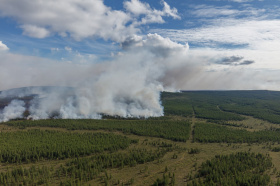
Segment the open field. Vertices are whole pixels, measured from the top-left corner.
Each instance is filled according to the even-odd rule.
[[[0,124],[0,185],[205,185],[243,185],[277,185],[280,177],[280,92],[262,91],[199,91],[197,92],[169,93],[162,93],[162,102],[165,109],[165,116],[160,118],[140,119],[122,119],[108,118],[104,120],[40,120],[36,121],[24,120],[16,120]],[[4,104],[6,100],[0,100]]]

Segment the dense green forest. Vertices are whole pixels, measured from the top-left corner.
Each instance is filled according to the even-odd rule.
[[[195,125],[194,136],[195,141],[206,143],[218,143],[222,142],[229,143],[261,143],[270,141],[275,142],[280,142],[280,132],[278,131],[265,131],[267,130],[251,132],[244,129],[235,129],[224,126],[220,126],[216,124],[208,123],[198,123]]]
[[[251,153],[245,152],[240,152],[235,154],[225,155],[218,155],[212,159],[202,163],[201,167],[193,180],[187,185],[232,185],[230,186],[239,185],[266,185],[269,183],[270,179],[269,175],[263,173],[267,170],[272,167],[272,162],[270,157],[260,154]]]
[[[84,119],[74,120],[66,119],[64,120],[60,119],[54,120],[44,120],[26,121],[28,120],[20,121],[11,121],[6,124],[10,126],[24,127],[22,128],[29,127],[33,127],[37,126],[44,127],[56,127],[65,128],[69,130],[100,130],[100,129],[112,131],[121,131],[125,133],[129,133],[139,135],[148,136],[159,137],[176,141],[185,141],[189,138],[190,130],[190,123],[187,121],[157,120],[119,120],[115,119],[107,120],[96,120]]]
[[[165,107],[165,114],[173,114],[177,115],[177,113],[173,111],[175,106],[174,105],[178,104],[181,112],[185,107],[186,109],[185,115],[191,115],[191,107],[193,107],[197,117],[213,120],[242,120],[245,118],[237,114],[248,115],[274,123],[280,123],[280,92],[276,91],[188,91],[180,93],[179,97],[177,93],[166,93],[163,95]]]
[[[82,119],[73,120],[69,119],[29,120],[22,118],[0,124],[0,185],[280,185],[280,92],[272,91],[185,91],[178,93],[172,93],[162,92],[161,97],[165,116],[153,118],[122,118],[111,116],[104,116],[102,120]],[[14,98],[4,99],[0,98],[0,110]],[[27,105],[32,97],[33,96],[21,98]]]
[[[53,179],[56,179],[60,181],[60,185],[78,185],[97,178],[100,173],[105,173],[104,182],[108,184],[110,177],[107,173],[105,169],[112,168],[118,168],[122,169],[125,166],[135,167],[138,164],[143,164],[151,161],[158,160],[164,156],[167,152],[172,151],[177,148],[170,146],[164,147],[162,146],[154,151],[150,150],[149,151],[143,148],[137,149],[132,149],[125,153],[97,153],[92,156],[88,157],[78,157],[72,160],[68,161],[63,165],[60,165],[56,170],[52,167],[50,168],[45,166],[39,167],[32,166],[28,169],[20,167],[19,168],[15,168],[4,173],[0,173],[0,183],[4,185],[19,185],[22,183],[25,185],[32,185],[51,184]]]
[[[108,151],[113,152],[118,150],[127,148],[134,141],[125,137],[112,134],[96,133],[76,133],[64,132],[45,130],[27,130],[29,131],[6,132],[0,132],[0,161],[4,163],[6,162],[13,163],[17,163],[34,161],[38,161],[42,159],[64,159],[74,157],[84,156],[99,152]]]

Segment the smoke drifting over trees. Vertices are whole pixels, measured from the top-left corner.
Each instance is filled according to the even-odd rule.
[[[44,85],[44,81],[40,82],[38,79],[44,79],[52,85],[73,87],[73,89],[69,88],[52,88],[48,89],[40,88],[20,89],[6,92],[2,92],[1,97],[9,96],[17,96],[38,95],[28,104],[29,117],[33,119],[45,119],[54,115],[58,118],[101,118],[101,114],[125,117],[142,117],[161,116],[164,114],[160,101],[160,92],[166,90],[176,90],[176,86],[169,82],[165,81],[166,75],[171,76],[178,76],[177,72],[183,68],[187,68],[189,64],[186,60],[189,46],[173,42],[156,34],[149,34],[144,38],[137,36],[132,37],[123,45],[124,51],[116,55],[113,60],[102,63],[98,63],[87,66],[89,68],[80,67],[74,64],[65,64],[60,66],[49,64],[45,70],[45,74],[38,71],[30,82],[25,86],[36,85]],[[13,119],[14,117],[7,116],[8,112],[3,112],[12,106],[21,108],[25,105],[23,101],[20,101],[12,103],[2,111],[1,120],[6,122],[7,118]],[[16,82],[21,74],[27,72],[18,70],[19,75],[7,81]],[[23,113],[26,109],[20,109],[17,111]],[[20,113],[15,116],[19,117]],[[37,79],[36,76],[41,77]]]
[[[63,118],[100,118],[104,115],[109,115],[125,117],[152,117],[164,115],[160,100],[160,91],[175,91],[183,89],[231,89],[236,87],[248,89],[248,85],[253,89],[258,89],[265,82],[265,89],[271,89],[277,83],[275,79],[277,72],[266,71],[264,76],[255,71],[245,71],[244,67],[254,65],[255,61],[243,56],[228,54],[223,52],[206,50],[195,50],[189,51],[189,45],[183,42],[178,43],[157,34],[142,34],[149,24],[160,24],[165,23],[165,18],[169,16],[169,20],[180,20],[181,16],[176,9],[163,1],[158,2],[160,7],[155,8],[147,3],[136,0],[123,1],[122,8],[116,9],[104,4],[103,0],[62,0],[58,3],[54,0],[45,1],[13,0],[0,0],[0,16],[14,21],[24,36],[35,38],[39,40],[49,38],[55,39],[66,38],[74,43],[88,40],[93,45],[95,39],[114,43],[109,46],[119,46],[118,50],[113,52],[110,58],[110,50],[105,59],[101,57],[97,60],[87,58],[81,61],[76,59],[70,60],[61,60],[57,58],[38,57],[13,53],[13,46],[5,45],[8,43],[0,41],[0,90],[23,87],[34,87],[2,92],[0,96],[2,100],[8,96],[21,97],[32,95],[33,99],[27,102],[20,100],[8,103],[0,108],[0,121],[4,121],[22,116],[22,114],[33,119],[44,119],[52,117]],[[69,54],[77,51],[65,45],[63,50]],[[55,52],[60,50],[56,45],[50,51]],[[41,86],[55,86],[52,88],[37,88]],[[11,114],[10,110],[15,110],[15,115]],[[221,66],[219,72],[217,65]]]
[[[1,54],[2,59],[1,63],[0,78],[6,81],[0,81],[0,89],[35,86],[41,86],[72,87],[72,89],[51,88],[47,90],[43,88],[20,89],[1,93],[3,99],[10,92],[14,97],[37,94],[27,105],[22,101],[13,102],[1,110],[0,122],[18,117],[25,112],[24,105],[29,113],[29,118],[36,119],[44,119],[54,116],[58,118],[101,118],[101,114],[125,117],[140,117],[163,116],[163,109],[160,102],[160,92],[167,88],[172,89],[162,81],[166,73],[170,73],[175,69],[180,68],[183,63],[182,59],[187,53],[188,47],[171,41],[156,34],[150,34],[144,37],[135,35],[140,33],[142,25],[154,23],[165,23],[163,17],[170,17],[174,19],[180,19],[176,8],[172,8],[166,2],[161,1],[162,10],[152,8],[148,3],[144,3],[138,0],[124,1],[122,10],[114,10],[106,5],[100,0],[78,2],[74,0],[63,0],[58,7],[56,1],[50,1],[42,3],[38,1],[22,1],[12,2],[5,0],[1,0],[0,11],[2,16],[11,17],[17,21],[24,35],[40,39],[57,34],[62,37],[68,37],[77,41],[89,38],[98,38],[119,43],[123,49],[110,60],[99,63],[88,64],[60,62],[36,57],[18,55],[7,52]],[[11,108],[18,109],[15,116],[9,115]],[[17,72],[14,76],[10,75],[11,69]]]
[[[25,110],[25,103],[23,101],[17,100],[12,100],[10,104],[3,109],[3,110],[0,114],[0,122],[5,122],[11,120],[9,119],[21,118],[23,114],[23,113]]]

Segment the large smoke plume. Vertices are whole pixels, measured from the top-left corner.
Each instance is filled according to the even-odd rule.
[[[180,19],[177,9],[170,7],[164,0],[160,1],[162,8],[157,9],[139,0],[131,0],[123,1],[123,8],[116,10],[104,4],[104,0],[60,0],[58,5],[57,0],[40,1],[20,0],[0,0],[0,16],[13,20],[17,23],[17,27],[23,30],[23,35],[39,39],[50,37],[54,38],[59,37],[82,42],[88,39],[90,44],[93,39],[100,39],[109,42],[116,42],[112,46],[116,47],[117,42],[120,46],[118,54],[114,49],[110,58],[94,60],[94,54],[100,54],[94,51],[90,54],[80,53],[69,47],[63,46],[69,55],[72,51],[73,56],[60,60],[31,56],[15,54],[12,45],[8,47],[0,40],[0,90],[9,90],[0,92],[0,122],[23,117],[31,119],[64,118],[101,118],[105,115],[125,117],[153,117],[164,115],[160,100],[160,91],[176,91],[182,89],[261,89],[275,89],[280,81],[278,77],[279,71],[268,71],[260,73],[256,70],[246,70],[245,66],[255,65],[256,61],[246,57],[248,51],[244,50],[240,55],[235,54],[235,51],[229,52],[206,49],[189,50],[188,44],[180,44],[156,34],[149,34],[145,36],[138,36],[148,28],[148,24],[160,24],[165,22],[164,17],[172,19]],[[198,32],[199,39],[208,35],[203,28],[202,32]],[[232,38],[223,32],[223,39],[231,42]],[[190,41],[199,42],[196,37],[189,37]],[[52,52],[57,52],[60,48],[51,48]],[[264,58],[263,53],[259,53],[260,59]],[[257,54],[253,50],[252,57]],[[11,88],[25,87],[18,89]],[[212,31],[216,37],[216,32]]]
[[[116,55],[114,59],[106,62],[87,65],[87,67],[70,64],[65,64],[60,67],[56,65],[50,65],[42,71],[31,74],[22,66],[17,73],[16,78],[7,79],[7,83],[12,84],[18,81],[21,74],[25,74],[23,77],[29,76],[29,83],[24,86],[37,85],[52,85],[61,87],[48,87],[50,88],[37,87],[21,89],[16,89],[8,91],[3,91],[0,96],[2,98],[9,96],[22,97],[30,95],[34,95],[32,100],[26,105],[26,109],[30,112],[28,118],[37,119],[46,119],[51,117],[60,118],[100,118],[104,115],[118,116],[123,117],[154,117],[164,115],[160,100],[160,92],[164,90],[175,90],[176,87],[175,82],[167,81],[167,75],[171,78],[176,77],[178,72],[188,68],[189,62],[187,63],[188,45],[184,45],[173,42],[156,34],[149,34],[144,38],[137,36],[131,37],[122,43],[123,52]],[[25,111],[23,100],[11,103],[2,110],[1,117],[1,121],[6,121],[10,119],[17,118]],[[18,112],[13,116],[9,114],[12,108]],[[45,80],[40,82],[38,79]],[[42,84],[47,82],[50,84]]]

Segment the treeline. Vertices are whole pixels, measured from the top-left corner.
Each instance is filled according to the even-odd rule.
[[[221,105],[221,109],[226,110],[224,111],[232,112],[245,115],[252,116],[256,118],[262,119],[268,121],[272,123],[280,124],[280,110],[279,112],[280,107],[278,104],[278,107],[273,106],[271,106],[275,104],[267,104],[263,103],[261,104],[257,102],[253,103],[249,103],[245,101],[245,102],[234,104],[225,104]]]
[[[225,121],[232,120],[244,120],[245,118],[236,114],[221,111],[217,106],[223,102],[216,101],[221,99],[212,92],[194,92],[172,93],[168,93],[164,92],[162,95],[162,102],[164,107],[164,111],[165,115],[176,115],[190,117],[195,113],[195,116],[201,118],[213,120],[227,120]]]
[[[38,120],[32,121],[28,120],[20,121],[11,121],[4,124],[11,126],[16,126],[20,128],[31,127],[46,127],[65,128],[69,130],[99,130],[120,131],[124,133],[128,133],[137,135],[144,136],[158,137],[168,139],[175,141],[185,141],[189,138],[190,130],[190,123],[187,121],[158,120],[96,120],[84,119],[76,120],[64,119],[66,120],[60,119],[54,120]]]
[[[176,115],[180,116],[191,117],[193,114],[193,110],[192,105],[188,97],[185,97],[184,93],[177,93],[163,92],[161,96],[163,107],[164,105],[164,114],[167,115]]]
[[[190,105],[193,106],[197,117],[213,120],[241,120],[245,119],[241,116],[236,115],[238,114],[247,115],[251,116],[271,122],[280,124],[280,91],[186,91],[181,93],[162,93],[162,101],[165,108],[167,114],[184,115],[181,113],[188,113],[187,116],[191,113],[190,109]]]
[[[206,102],[204,105],[196,106],[194,108],[195,116],[200,118],[212,120],[218,120],[218,121],[222,120],[227,121],[231,120],[240,121],[245,119],[245,118],[241,116],[234,113],[226,112],[221,111],[216,105],[208,105]]]
[[[280,142],[280,132],[276,131],[271,131],[267,130],[251,132],[247,131],[243,129],[234,129],[224,126],[222,126],[210,123],[198,123],[195,125],[194,134],[194,140],[198,142],[209,143],[217,143],[221,142],[232,143],[259,143],[271,141],[274,142]]]
[[[128,137],[113,134],[97,133],[82,133],[64,132],[45,130],[47,131],[40,130],[35,130],[22,131],[10,132],[0,132],[0,162],[5,163],[17,163],[34,161],[38,161],[42,159],[62,159],[83,156],[89,155],[95,153],[99,153],[104,151],[108,151],[113,152],[118,150],[127,148],[131,143],[136,143],[137,141],[126,138]]]
[[[230,186],[239,185],[268,185],[270,181],[270,176],[264,172],[272,167],[272,163],[271,158],[267,155],[258,154],[246,152],[238,152],[238,153],[227,155],[217,155],[211,160],[207,160],[206,162],[202,163],[201,167],[193,180],[189,181],[189,185],[232,185]]]

